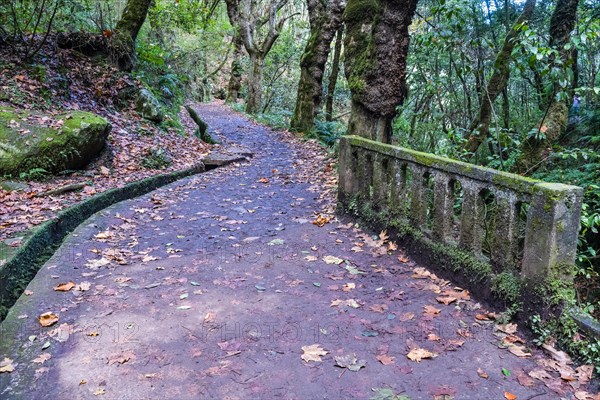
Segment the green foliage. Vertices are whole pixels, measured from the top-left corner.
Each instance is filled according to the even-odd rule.
[[[534,341],[538,346],[555,339],[569,352],[569,354],[576,357],[578,361],[582,363],[595,365],[596,372],[600,374],[600,340],[592,338],[585,338],[580,336],[578,326],[572,318],[565,313],[558,318],[548,320],[544,320],[538,315],[532,316],[529,322],[530,327],[535,336]]]
[[[51,174],[49,172],[42,168],[34,168],[30,170],[19,174],[19,179],[25,181],[43,181],[49,178]]]
[[[333,147],[337,142],[341,136],[345,133],[345,127],[342,123],[335,121],[328,122],[320,119],[316,119],[314,129],[305,136],[309,138],[314,138],[318,140],[325,145],[329,147]]]
[[[165,149],[161,148],[153,148],[148,151],[141,161],[141,165],[145,168],[150,169],[162,169],[167,167],[172,164],[171,156],[169,154]]]

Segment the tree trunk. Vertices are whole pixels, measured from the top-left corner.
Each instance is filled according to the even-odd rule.
[[[135,65],[135,54],[136,48],[135,43],[139,32],[145,21],[152,0],[128,0],[120,20],[116,23],[115,34],[111,37],[110,52],[120,69],[127,71],[131,71]]]
[[[243,52],[243,45],[240,34],[236,33],[233,39],[234,51],[233,58],[231,66],[231,73],[228,85],[228,90],[226,100],[226,102],[231,103],[237,102],[242,83],[242,67],[241,60]]]
[[[250,57],[251,69],[248,78],[248,94],[246,106],[246,112],[253,114],[260,112],[262,96],[262,77],[264,60],[277,39],[286,21],[297,14],[282,17],[277,14],[289,0],[271,0],[267,3],[268,14],[260,16],[262,11],[258,9],[259,5],[254,0],[226,0],[227,11],[230,22],[238,31],[243,44]],[[260,42],[257,41],[259,29],[266,26],[266,33]]]
[[[512,52],[516,44],[516,40],[519,35],[519,29],[520,25],[532,18],[534,12],[536,0],[527,0],[521,14],[512,27],[507,33],[502,48],[496,58],[494,65],[494,71],[490,79],[486,88],[483,92],[480,99],[480,108],[478,116],[471,124],[469,139],[467,143],[466,150],[474,154],[484,140],[488,137],[490,124],[493,114],[493,105],[498,96],[504,91],[509,80],[510,68],[510,63],[512,56]]]
[[[337,84],[338,77],[340,68],[340,62],[342,46],[343,35],[344,29],[342,25],[338,30],[335,44],[334,53],[331,72],[329,78],[327,95],[326,100],[325,111],[326,121],[331,122],[333,118],[333,104],[335,92],[335,88]]]
[[[352,112],[349,123],[348,134],[361,136],[386,143],[391,143],[391,124],[396,112],[396,107],[402,104],[407,95],[406,72],[406,61],[410,40],[408,29],[416,10],[417,0],[349,0],[344,16],[347,32],[345,40],[345,72],[352,95]]]
[[[560,135],[567,125],[570,100],[570,87],[561,87],[555,83],[553,93],[549,99],[550,103],[546,114],[538,126],[538,134],[529,136],[522,144],[520,157],[517,161],[517,167],[520,173],[529,174],[536,170],[551,153],[553,144],[557,141]],[[576,22],[577,10],[579,0],[558,0],[550,21],[550,46],[557,49],[563,68],[569,68],[573,57],[572,52],[564,48],[570,39],[570,34],[573,30]],[[551,59],[550,63],[554,64],[555,60]]]
[[[307,132],[313,128],[316,114],[321,104],[322,92],[322,83],[325,67],[329,54],[332,40],[342,23],[342,14],[345,7],[345,0],[330,0],[326,7],[318,0],[308,0],[310,27],[310,37],[306,45],[300,65],[301,69],[301,74],[299,83],[295,110],[291,120],[290,126],[293,131]]]
[[[264,60],[260,54],[250,54],[250,59],[251,69],[247,79],[248,91],[245,111],[249,114],[255,114],[261,111],[262,95],[262,80]]]

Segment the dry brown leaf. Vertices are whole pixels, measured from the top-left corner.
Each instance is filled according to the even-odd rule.
[[[518,357],[524,358],[531,357],[531,353],[525,346],[515,345],[510,345],[512,346],[508,347],[509,352],[510,352]]]
[[[354,308],[359,308],[360,306],[357,302],[357,301],[353,299],[343,300],[337,299],[332,301],[330,306],[334,307],[335,306],[348,306]]]
[[[441,311],[441,309],[438,309],[433,306],[429,305],[427,305],[423,307],[424,311],[424,315],[429,316],[434,316],[438,315]]]
[[[543,381],[550,380],[554,379],[546,370],[539,368],[529,372],[528,375],[533,378]]]
[[[399,321],[404,322],[411,320],[415,317],[415,314],[411,312],[407,312],[402,314],[398,317]]]
[[[32,360],[32,362],[42,364],[51,358],[51,354],[49,353],[43,353],[39,355],[39,356]]]
[[[550,354],[552,358],[561,364],[565,365],[570,364],[572,364],[572,361],[568,354],[562,351],[560,351],[556,349],[552,346],[548,344],[543,344],[542,347],[545,350]]]
[[[427,340],[432,341],[439,341],[442,339],[439,336],[433,333],[429,333],[427,337]]]
[[[108,364],[111,365],[115,364],[115,363],[119,364],[123,364],[129,362],[127,361],[133,360],[137,357],[135,355],[132,351],[125,351],[127,352],[111,354],[108,359]]]
[[[55,291],[67,292],[71,290],[74,286],[75,288],[75,283],[71,281],[67,282],[69,283],[62,283],[55,287],[54,288]]]
[[[576,369],[576,373],[580,384],[584,385],[588,383],[591,379],[593,375],[594,367],[593,365],[583,365],[577,368]]]
[[[395,360],[395,357],[387,355],[388,354],[383,354],[381,355],[377,355],[376,358],[378,360],[384,365],[387,365],[394,364]]]
[[[511,323],[507,324],[502,324],[496,325],[496,329],[507,334],[515,334],[517,330],[517,324]]]
[[[388,308],[388,306],[384,304],[376,304],[372,306],[370,306],[370,310],[379,313],[384,313]]]
[[[40,324],[45,327],[47,327],[51,326],[57,322],[58,322],[59,318],[60,317],[52,312],[47,312],[42,314],[41,314],[38,319]]]
[[[0,373],[9,373],[13,372],[15,368],[14,367],[13,362],[14,361],[9,358],[5,357],[0,363]]]
[[[407,358],[408,358],[413,361],[418,362],[419,362],[423,359],[429,359],[434,358],[438,355],[434,353],[422,348],[414,348],[407,354]]]
[[[436,299],[439,303],[444,303],[442,304],[448,305],[458,300],[456,297],[452,296],[440,296],[436,297]]]
[[[489,375],[484,371],[480,368],[477,369],[477,373],[481,378],[488,379],[489,377]]]
[[[328,351],[324,350],[319,344],[314,344],[312,345],[302,347],[303,353],[300,357],[306,362],[312,361],[315,362],[322,362],[321,356],[328,354]]]
[[[532,387],[535,383],[535,381],[528,375],[523,371],[519,370],[515,372],[516,377],[520,385],[527,387]]]
[[[324,216],[323,216],[320,214],[319,214],[316,220],[312,221],[312,225],[313,224],[319,227],[322,227],[330,221],[330,217]]]
[[[356,285],[356,284],[351,282],[343,285],[342,290],[342,291],[347,292],[352,291],[350,290],[355,289]]]
[[[511,393],[506,391],[504,394],[506,400],[516,400],[517,398],[517,396]]]

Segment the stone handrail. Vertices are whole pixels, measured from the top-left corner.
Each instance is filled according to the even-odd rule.
[[[408,221],[411,226],[432,241],[460,248],[478,258],[487,260],[497,272],[509,269],[519,271],[523,278],[536,279],[552,276],[569,277],[569,266],[574,264],[579,230],[583,191],[580,187],[544,182],[382,143],[356,136],[345,136],[340,139],[339,198],[342,205],[349,206],[351,202],[369,207],[374,213],[383,212],[390,217]],[[459,215],[455,212],[459,205],[461,211]],[[484,239],[488,249],[484,253]]]

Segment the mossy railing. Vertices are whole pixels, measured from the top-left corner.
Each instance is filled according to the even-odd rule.
[[[430,243],[456,249],[490,265],[494,275],[509,271],[528,280],[542,280],[552,277],[570,280],[576,254],[583,190],[579,187],[544,182],[382,143],[356,136],[347,136],[340,139],[339,200],[342,207],[363,210],[358,214],[364,214],[365,204],[372,214],[385,215],[388,221],[404,221],[412,231],[427,238]]]

